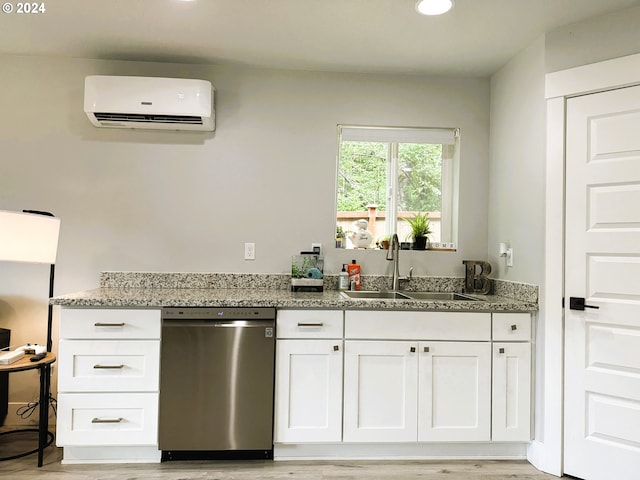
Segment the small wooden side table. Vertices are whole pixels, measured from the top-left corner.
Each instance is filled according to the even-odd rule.
[[[56,356],[52,353],[48,352],[44,358],[35,362],[29,361],[33,355],[28,354],[23,358],[9,365],[0,365],[0,372],[5,372],[9,373],[39,369],[40,373],[39,423],[38,430],[38,448],[28,452],[10,457],[0,458],[0,461],[13,459],[32,454],[38,451],[38,467],[41,467],[43,462],[43,450],[53,442],[53,435],[48,430],[49,402],[51,371],[51,366],[56,360]],[[24,431],[32,431],[29,429],[20,429],[0,433],[0,435],[4,435]]]

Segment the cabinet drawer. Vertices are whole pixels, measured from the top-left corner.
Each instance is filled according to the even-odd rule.
[[[157,445],[158,394],[154,393],[124,394],[98,394],[62,393],[58,396],[57,425],[57,446],[136,445]]]
[[[63,308],[61,313],[60,330],[60,338],[81,339],[160,339],[161,322],[160,318],[161,314],[160,310],[140,309],[118,309],[106,308],[102,309],[80,308]]]
[[[277,338],[342,338],[343,330],[343,312],[335,310],[278,310],[277,317]]]
[[[159,340],[137,341],[112,341],[61,340],[59,344],[59,369],[58,390],[64,392],[88,392],[157,391],[159,382],[159,356],[160,344]]]
[[[482,312],[439,312],[397,311],[393,312],[375,311],[345,311],[345,338],[352,339],[387,339],[414,340],[489,341],[491,337],[491,314]]]
[[[528,313],[493,313],[493,322],[492,333],[494,341],[531,341],[531,315]]]

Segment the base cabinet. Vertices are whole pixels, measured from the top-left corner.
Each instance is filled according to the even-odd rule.
[[[531,372],[532,368],[531,359],[531,343],[509,343],[493,343],[493,366],[492,393],[493,397],[492,406],[492,441],[529,441],[531,437]]]
[[[491,345],[487,342],[412,342],[390,341],[345,341],[345,363],[344,442],[467,442],[491,440]]]
[[[158,424],[160,321],[160,310],[145,309],[93,308],[62,308],[60,323],[58,398],[58,412],[56,444],[64,448],[63,463],[119,462],[156,462],[160,460],[157,438]]]
[[[289,311],[277,321],[283,321],[282,335],[286,337],[311,337],[307,339],[285,338],[278,341],[276,384],[276,443],[316,444],[341,441],[344,445],[440,444],[471,445],[480,442],[529,442],[531,437],[531,315],[527,313],[344,311],[344,335],[337,336],[337,323],[332,323],[333,340],[320,338],[330,334],[320,331],[320,322],[309,321],[309,311]],[[344,341],[344,353],[336,354],[340,341]],[[300,331],[296,333],[293,325],[300,325]],[[339,377],[344,365],[344,378]],[[338,420],[342,416],[342,431]]]
[[[284,443],[307,442],[341,442],[342,396],[342,340],[278,340],[276,357],[275,416],[274,441]]]
[[[302,311],[283,310],[278,312],[277,320],[274,439],[275,443],[338,442],[342,441],[343,361],[343,311],[300,310]]]
[[[344,442],[415,442],[417,438],[417,417],[418,367],[417,342],[373,341],[352,341],[346,340],[345,348]]]
[[[419,349],[418,442],[474,442],[491,440],[491,345],[487,342],[420,342]]]

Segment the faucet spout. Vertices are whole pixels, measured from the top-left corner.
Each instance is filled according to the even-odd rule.
[[[386,259],[394,262],[393,266],[392,281],[392,291],[398,291],[399,289],[400,278],[399,273],[399,241],[398,237],[396,233],[394,233],[391,239]]]

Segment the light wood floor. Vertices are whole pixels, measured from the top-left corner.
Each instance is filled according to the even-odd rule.
[[[557,477],[541,473],[525,461],[313,461],[278,462],[258,460],[252,461],[176,461],[157,464],[138,464],[62,465],[60,461],[62,456],[61,450],[52,446],[47,448],[43,467],[37,468],[37,454],[13,460],[0,462],[0,477],[15,480],[167,480],[328,480],[415,480],[557,480]]]

